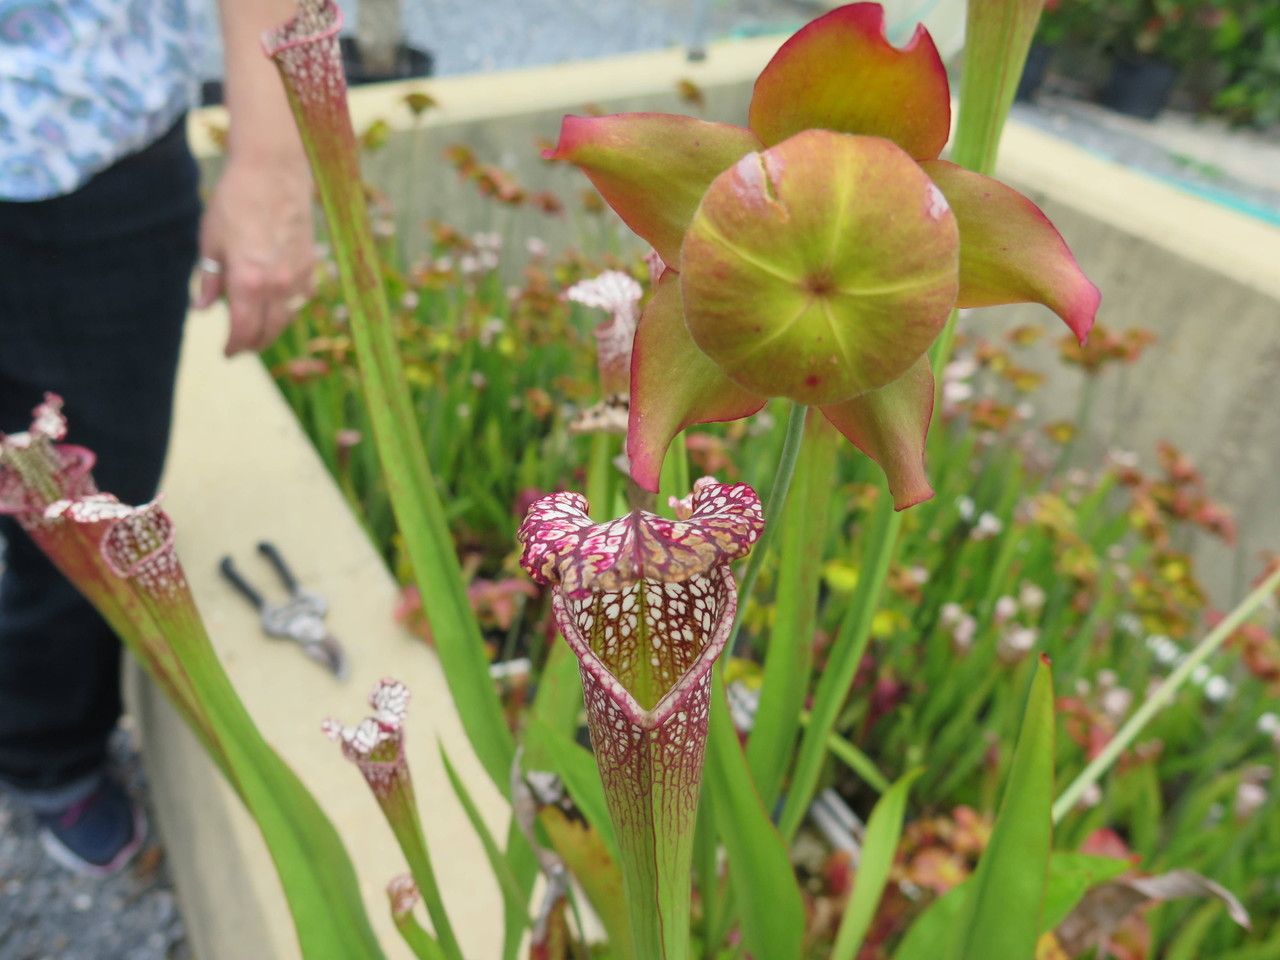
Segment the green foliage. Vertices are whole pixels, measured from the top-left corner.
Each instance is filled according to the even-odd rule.
[[[1174,65],[1184,72],[1183,84],[1193,101],[1235,123],[1270,127],[1280,122],[1280,6],[1268,0],[1049,0],[1035,37],[1039,43],[1071,50],[1089,50],[1112,57],[1149,57]]]
[[[1054,697],[1051,671],[1046,658],[1036,669],[1000,810],[989,842],[966,895],[965,920],[958,926],[949,956],[955,960],[1023,960],[1034,955],[1041,927],[1052,842],[1051,808],[1054,788]]]
[[[901,835],[910,785],[917,779],[918,772],[912,772],[903,777],[886,792],[873,809],[867,824],[855,886],[839,928],[830,960],[853,960],[857,955],[865,938],[886,885]]]
[[[739,911],[743,942],[752,955],[763,957],[799,957],[805,934],[804,907],[800,891],[794,880],[787,847],[771,822],[755,788],[729,716],[723,688],[718,677],[713,682],[710,732],[707,745],[706,789],[713,797],[712,808],[718,833],[726,849],[731,884]]]
[[[794,837],[816,790],[835,784],[865,816],[880,792],[831,756],[831,735],[874,760],[890,781],[921,765],[900,856],[905,877],[919,883],[926,852],[955,859],[963,876],[971,856],[919,838],[913,822],[952,817],[960,807],[988,814],[1008,773],[1019,708],[1034,651],[1052,656],[1062,696],[1056,759],[1063,784],[1083,769],[1092,743],[1114,734],[1123,713],[1195,633],[1205,605],[1187,551],[1195,536],[1230,535],[1229,523],[1185,458],[1168,449],[1146,470],[1120,459],[1086,472],[1068,410],[1052,412],[1043,430],[1020,419],[1018,408],[1038,399],[1039,371],[1059,362],[1051,346],[1021,327],[993,340],[962,336],[928,454],[936,499],[898,515],[877,492],[882,482],[862,458],[840,455],[830,489],[822,575],[814,634],[811,714],[783,788],[782,832]],[[566,286],[611,265],[644,275],[637,260],[576,254],[530,261],[510,242],[498,268],[467,276],[425,266],[466,249],[437,243],[431,260],[385,277],[401,310],[397,326],[426,440],[438,461],[457,548],[476,577],[495,583],[515,574],[512,542],[523,490],[553,488],[589,461],[595,438],[566,434],[574,408],[594,401],[593,313],[559,299]],[[1210,661],[1211,673],[1232,688],[1229,699],[1209,700],[1205,683],[1188,685],[1100,782],[1100,795],[1065,816],[1057,845],[1075,851],[1101,827],[1115,831],[1150,870],[1187,866],[1228,884],[1260,919],[1280,913],[1280,893],[1252,879],[1280,867],[1261,838],[1280,844],[1280,813],[1272,803],[1239,824],[1229,812],[1245,771],[1276,768],[1277,753],[1255,725],[1268,708],[1268,690],[1231,646]],[[362,412],[343,359],[332,289],[325,288],[270,359],[279,381],[322,451],[338,429],[363,429]],[[774,406],[766,419],[697,429],[689,437],[692,473],[747,480],[767,492],[785,432],[786,407]],[[1086,352],[1062,346],[1060,358],[1085,372],[1085,408],[1116,400],[1146,342],[1140,333],[1099,329]],[[505,626],[483,605],[479,611],[491,655],[545,657],[545,600],[520,600]],[[332,458],[335,474],[378,543],[394,559],[397,550],[385,522],[385,491],[362,466],[366,440]],[[778,612],[778,555],[761,556],[759,591],[743,612],[742,650],[762,648]],[[1272,935],[1265,919],[1248,936],[1221,919],[1206,932],[1206,956]],[[556,709],[559,730],[580,711],[571,656],[560,671],[571,693],[536,699],[534,710]],[[1163,907],[1152,930],[1157,943],[1170,942],[1193,907]],[[729,682],[751,687],[760,681],[757,658],[747,654],[727,664]],[[296,381],[287,371],[298,357],[324,359],[327,371]],[[887,895],[880,911],[909,918],[917,908]],[[1259,637],[1248,661],[1265,670],[1270,648]],[[715,903],[732,917],[749,914],[735,893],[733,904]],[[872,556],[892,526],[896,552]],[[327,421],[309,416],[312,409],[337,409]],[[517,478],[499,465],[503,455],[515,461]],[[521,277],[510,297],[506,277]]]

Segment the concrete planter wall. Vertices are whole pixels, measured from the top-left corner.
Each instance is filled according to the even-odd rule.
[[[373,679],[390,672],[407,680],[416,692],[409,735],[425,818],[468,957],[484,960],[497,955],[499,900],[481,853],[441,774],[432,743],[441,736],[499,831],[505,812],[466,747],[434,656],[390,625],[394,587],[258,363],[217,359],[223,321],[216,312],[191,318],[179,404],[177,438],[166,488],[181,532],[183,554],[229,670],[265,731],[312,787],[344,833],[364,881],[367,902],[392,956],[404,955],[387,919],[382,884],[402,866],[362,782],[317,730],[325,713],[356,718]],[[1009,125],[999,172],[1043,204],[1104,294],[1103,323],[1155,327],[1161,340],[1121,389],[1100,396],[1082,460],[1113,444],[1151,455],[1157,440],[1168,437],[1199,460],[1214,491],[1240,510],[1243,557],[1280,544],[1280,422],[1280,231],[1185,195],[1031,129]],[[554,248],[604,228],[574,212],[586,182],[573,171],[550,167],[538,158],[536,145],[556,136],[561,115],[594,104],[605,110],[691,110],[677,95],[677,80],[692,79],[705,95],[704,117],[742,121],[754,76],[778,43],[774,39],[713,46],[705,63],[690,64],[676,51],[541,69],[365,88],[352,95],[357,131],[378,118],[391,124],[392,136],[365,164],[368,178],[393,199],[405,242],[411,247],[425,217],[440,217],[466,229],[492,229],[498,215],[442,161],[445,145],[465,142],[480,159],[514,169],[526,187],[556,189],[571,211],[560,220],[522,209],[503,225],[511,237],[540,236]],[[196,952],[206,960],[245,956],[266,960],[298,956],[284,902],[256,832],[157,694],[142,686],[134,698],[144,725],[161,820]],[[213,575],[221,552],[249,553],[261,537],[274,539],[299,562],[303,578],[334,598],[332,624],[353,652],[354,679],[340,688],[297,652],[262,639],[251,616]],[[1072,416],[1081,378],[1046,359],[1044,369],[1056,371],[1042,401],[1047,420]],[[208,131],[226,119],[214,108],[191,117],[192,142],[210,174],[220,163]],[[1204,555],[1206,577],[1221,598],[1237,591],[1238,572],[1233,558],[1222,549]],[[968,323],[988,328],[1035,320],[1058,323],[1040,308],[1007,308],[974,314]],[[427,88],[442,106],[415,122],[402,100],[405,92]]]

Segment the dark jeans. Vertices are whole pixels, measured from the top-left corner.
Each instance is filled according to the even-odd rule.
[[[97,485],[128,503],[143,503],[155,494],[168,441],[175,374],[191,271],[196,257],[199,213],[198,174],[180,123],[156,144],[121,161],[70,195],[32,203],[0,203],[0,431],[26,430],[32,410],[47,389],[64,396],[70,440],[97,451]],[[7,546],[0,586],[0,779],[20,788],[48,791],[82,778],[104,764],[107,740],[120,715],[120,644],[106,625],[10,519],[3,520],[0,533]]]

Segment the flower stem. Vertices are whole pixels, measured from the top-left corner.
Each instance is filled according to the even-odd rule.
[[[793,838],[810,805],[828,748],[828,741],[870,641],[872,623],[880,602],[904,515],[894,511],[892,498],[885,487],[880,488],[867,536],[871,547],[860,572],[858,586],[844,617],[815,692],[812,713],[803,739],[779,825],[784,838]]]
[[[1195,648],[1159,686],[1145,698],[1141,705],[1106,746],[1085,768],[1063,792],[1052,807],[1052,818],[1056,825],[1075,807],[1087,789],[1099,780],[1134,741],[1154,716],[1170,703],[1180,688],[1198,667],[1222,646],[1225,641],[1257,608],[1260,604],[1280,586],[1280,569],[1277,569],[1239,603],[1236,608],[1205,636]]]
[[[813,666],[813,643],[829,507],[835,485],[837,442],[841,437],[823,417],[817,415],[804,435],[793,482],[794,494],[775,521],[781,526],[774,617],[765,654],[760,700],[747,750],[748,763],[766,808],[772,808],[777,799],[794,749]]]
[[[790,411],[782,450],[765,507],[766,526],[748,559],[739,587],[737,617],[726,647],[732,654],[742,623],[746,608],[783,511],[797,464],[804,434],[807,408],[800,404],[793,404]]]
[[[412,789],[407,781],[398,782],[386,797],[379,800],[387,820],[405,857],[411,874],[430,917],[438,944],[439,955],[450,960],[462,960],[463,955],[447,915],[428,850]]]

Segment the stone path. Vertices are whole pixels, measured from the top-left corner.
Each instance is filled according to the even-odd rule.
[[[147,846],[122,874],[106,881],[75,876],[47,859],[38,839],[34,817],[14,802],[11,795],[0,790],[0,960],[189,960],[184,930],[161,848],[153,834]],[[115,764],[135,795],[145,795],[145,783],[139,761],[127,731],[121,730],[112,746]]]

